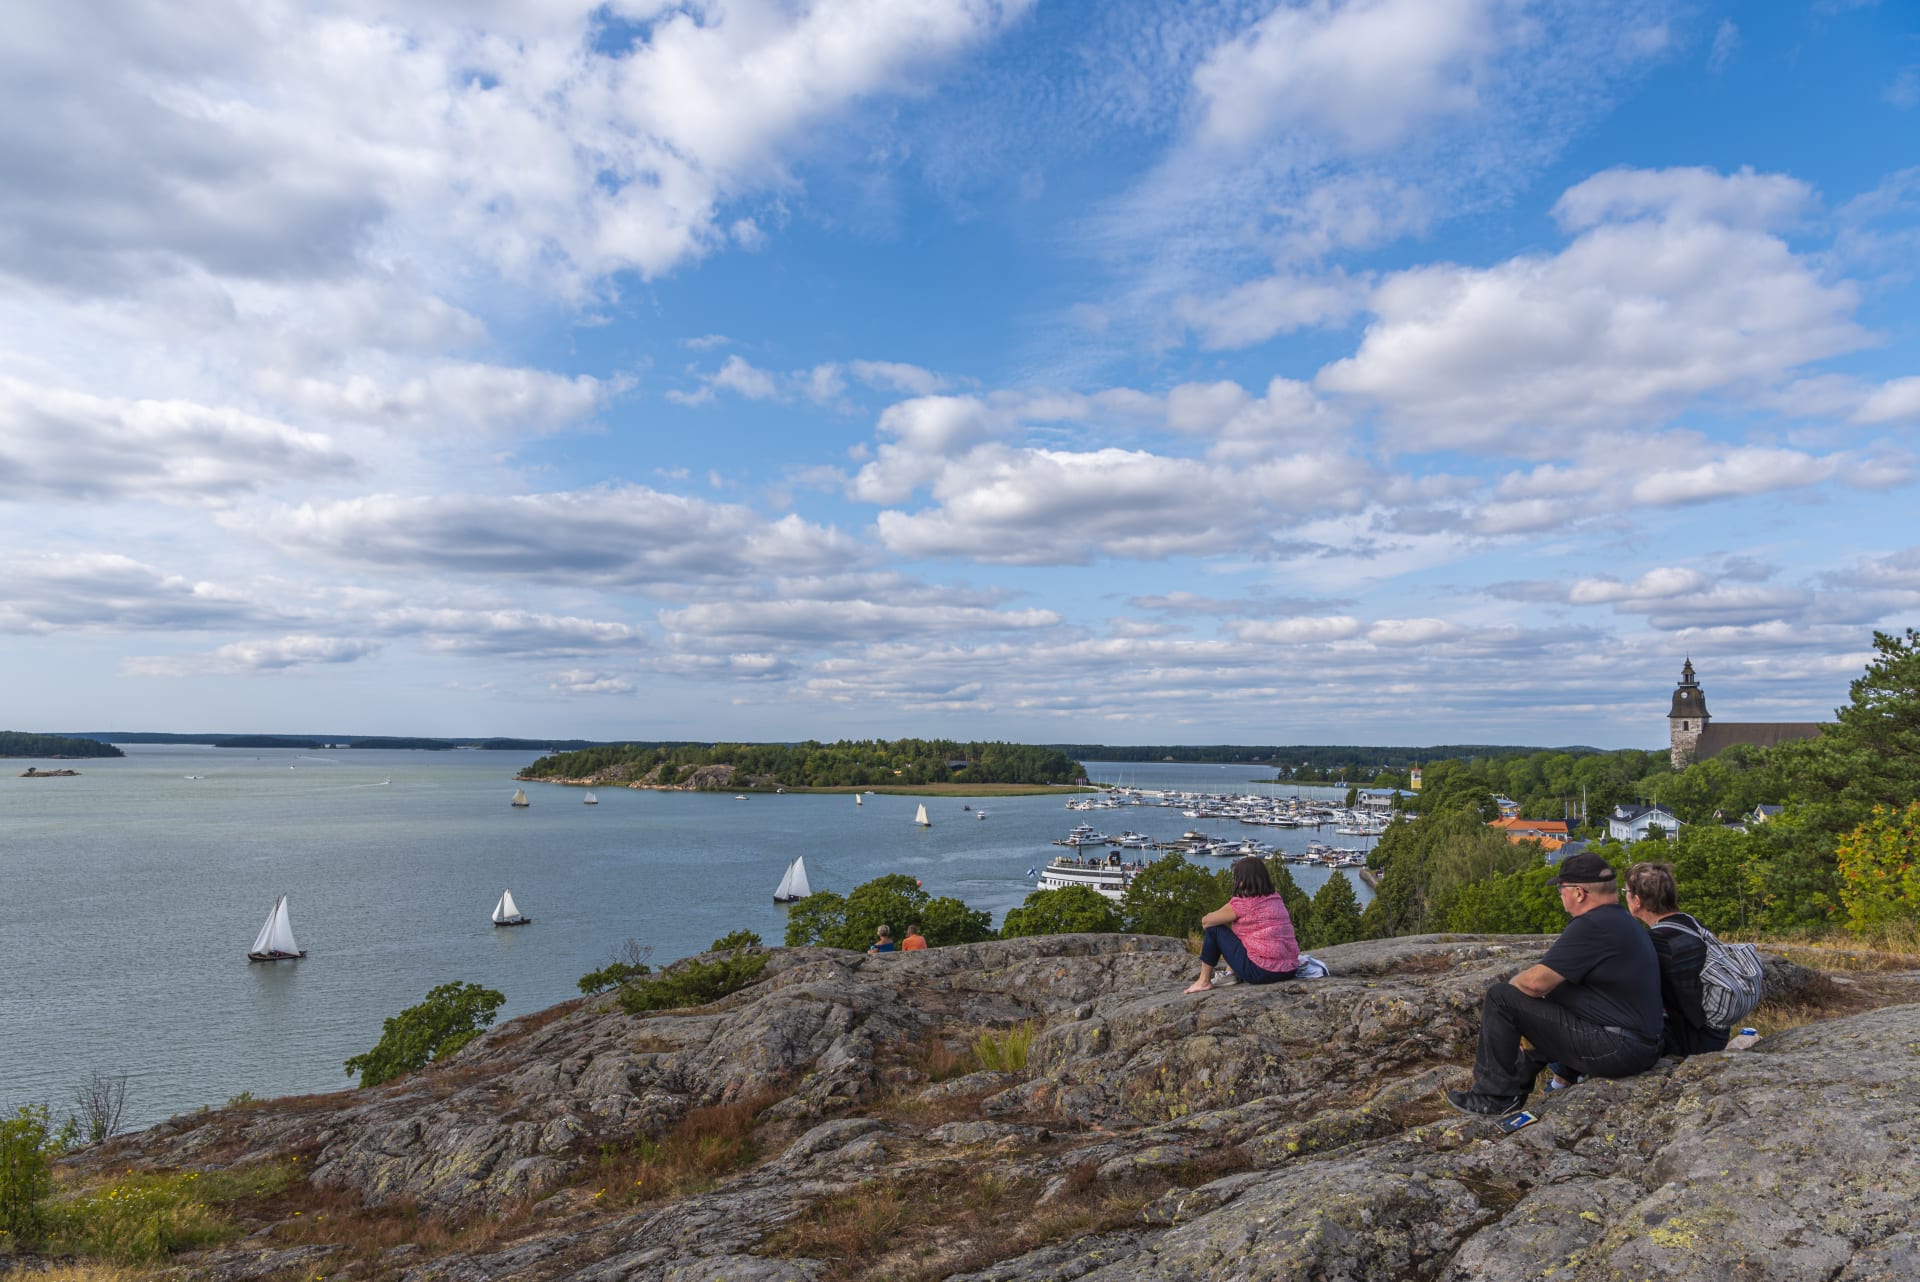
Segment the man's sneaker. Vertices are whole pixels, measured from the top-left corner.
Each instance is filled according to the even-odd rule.
[[[1503,1096],[1480,1093],[1468,1090],[1449,1089],[1445,1093],[1446,1100],[1455,1109],[1464,1113],[1488,1117],[1501,1117],[1518,1111],[1525,1105],[1526,1095]]]

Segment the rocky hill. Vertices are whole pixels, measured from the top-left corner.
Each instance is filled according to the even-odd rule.
[[[1483,988],[1539,958],[1544,938],[1424,937],[1328,949],[1331,980],[1182,996],[1194,963],[1176,940],[1066,935],[876,957],[824,950],[776,950],[758,983],[706,1008],[633,1017],[592,998],[500,1026],[446,1062],[377,1089],[265,1102],[182,1118],[73,1157],[67,1177],[291,1160],[304,1175],[275,1199],[240,1209],[250,1236],[179,1260],[180,1276],[436,1282],[786,1282],[957,1277],[990,1282],[1236,1279],[1909,1279],[1919,1276],[1920,990],[1912,976],[1827,976],[1770,960],[1773,999],[1832,1016],[1767,1038],[1752,1050],[1666,1063],[1638,1079],[1583,1084],[1544,1106],[1540,1122],[1513,1135],[1446,1110],[1439,1090],[1465,1080]]]

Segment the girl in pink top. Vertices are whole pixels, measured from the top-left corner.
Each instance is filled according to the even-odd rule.
[[[1235,892],[1226,905],[1202,918],[1204,934],[1199,978],[1184,991],[1191,993],[1210,991],[1215,966],[1223,960],[1242,983],[1261,984],[1292,979],[1298,963],[1299,947],[1282,897],[1276,893],[1264,861],[1252,856],[1237,861],[1232,868]]]

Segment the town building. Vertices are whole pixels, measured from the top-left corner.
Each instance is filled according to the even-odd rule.
[[[1656,805],[1617,806],[1608,819],[1608,836],[1627,845],[1656,835],[1670,840],[1676,837],[1681,823],[1675,815],[1664,807]]]
[[[1770,722],[1715,722],[1708,711],[1703,690],[1696,678],[1693,666],[1688,657],[1672,699],[1669,716],[1672,769],[1679,770],[1692,763],[1709,759],[1728,748],[1737,745],[1768,747],[1791,740],[1814,738],[1821,733],[1820,723]]]

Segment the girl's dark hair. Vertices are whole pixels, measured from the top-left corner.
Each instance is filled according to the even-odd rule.
[[[1231,868],[1236,897],[1249,898],[1274,895],[1275,888],[1264,860],[1256,856],[1248,856],[1235,862]]]

